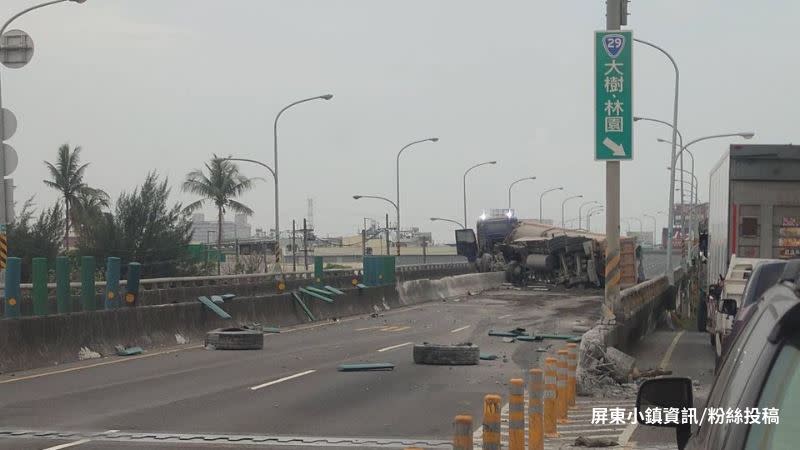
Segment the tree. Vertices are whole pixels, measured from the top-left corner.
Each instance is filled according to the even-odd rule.
[[[250,215],[254,212],[250,208],[234,199],[252,188],[254,180],[247,177],[240,173],[237,165],[228,160],[222,159],[214,155],[211,161],[205,164],[206,173],[202,170],[194,170],[188,173],[183,184],[183,190],[202,197],[202,198],[186,206],[185,211],[191,212],[201,208],[207,199],[216,206],[218,215],[217,248],[221,250],[222,236],[222,225],[227,207],[237,213]]]
[[[61,244],[61,235],[64,225],[64,216],[63,211],[59,203],[41,212],[38,217],[34,218],[33,197],[24,203],[24,207],[13,223],[9,224],[7,231],[7,236],[9,244],[8,255],[22,258],[21,278],[24,283],[30,281],[32,260],[33,257],[45,257],[52,262],[58,254]]]
[[[90,187],[84,182],[84,172],[90,163],[80,164],[80,157],[81,147],[76,146],[71,151],[68,144],[64,144],[59,148],[57,159],[55,164],[45,161],[46,166],[50,172],[51,180],[43,180],[46,185],[60,192],[64,206],[64,246],[65,252],[69,247],[69,232],[72,219],[85,209],[84,202],[99,208],[108,206],[108,195],[102,190]]]
[[[187,214],[180,203],[168,205],[169,191],[167,178],[160,182],[157,172],[151,172],[147,176],[143,184],[130,193],[122,193],[116,203],[114,213],[96,212],[88,215],[78,241],[78,247],[82,255],[91,255],[102,260],[109,256],[120,257],[124,266],[129,262],[139,262],[142,266],[142,276],[153,277],[165,277],[178,275],[188,270],[192,264],[188,251],[188,245],[191,239],[191,223]]]

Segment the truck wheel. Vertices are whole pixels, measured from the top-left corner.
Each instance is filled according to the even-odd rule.
[[[413,358],[415,364],[446,365],[475,365],[479,363],[479,347],[470,344],[450,345],[442,345],[424,343],[420,345],[416,343],[413,348]]]
[[[707,305],[705,301],[701,300],[698,305],[697,310],[697,330],[701,332],[705,332],[707,324]]]
[[[263,333],[259,331],[240,328],[222,328],[209,331],[206,336],[205,343],[206,347],[212,347],[219,350],[256,350],[263,349]]]

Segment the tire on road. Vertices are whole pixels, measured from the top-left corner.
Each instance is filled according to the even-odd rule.
[[[205,342],[205,346],[220,350],[256,350],[263,349],[263,333],[255,330],[239,328],[221,328],[207,332]]]
[[[413,348],[413,358],[415,364],[444,365],[475,365],[479,363],[480,352],[478,347],[471,344],[445,345],[424,343],[422,344],[415,344]]]

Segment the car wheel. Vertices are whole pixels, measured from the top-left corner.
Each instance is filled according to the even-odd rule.
[[[209,331],[206,335],[205,346],[220,350],[254,350],[263,349],[263,333],[259,331],[240,328],[222,328]]]
[[[413,350],[413,359],[416,364],[445,365],[475,365],[479,363],[479,347],[470,344],[448,345],[443,345],[423,343],[414,345]]]

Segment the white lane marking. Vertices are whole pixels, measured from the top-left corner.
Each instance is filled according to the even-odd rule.
[[[504,319],[512,316],[512,314],[508,314],[506,315],[504,315],[497,318],[499,319]]]
[[[412,342],[408,342],[400,344],[391,346],[383,348],[376,350],[379,352],[383,352],[406,346],[411,345],[414,343]]]
[[[59,445],[50,447],[43,449],[44,450],[58,450],[76,446],[91,442],[91,439],[85,439],[77,441],[76,441]]]
[[[680,332],[676,334],[668,349],[660,363],[659,367],[661,370],[665,370],[668,364],[672,354],[680,338],[685,332],[685,330],[681,330]]]
[[[452,333],[456,333],[460,331],[462,331],[470,327],[470,325],[467,325],[450,331]]]
[[[628,425],[620,435],[618,441],[621,447],[630,448],[631,441],[630,440],[634,433],[638,425],[635,422]],[[662,370],[665,370],[671,358],[673,352],[681,336],[684,334],[685,330],[682,330],[677,333],[660,363],[658,367]]]
[[[72,372],[97,367],[126,362],[134,361],[139,359],[148,358],[161,355],[169,354],[186,350],[202,348],[204,345],[193,345],[191,346],[172,349],[158,352],[148,353],[136,356],[126,357],[128,358],[113,359],[108,361],[82,366],[78,366],[66,369],[46,372],[15,378],[0,380],[0,384],[11,383],[53,375]]]
[[[292,375],[275,380],[259,385],[251,387],[250,390],[257,390],[286,381],[307,375],[316,372],[314,369],[305,371]]]

